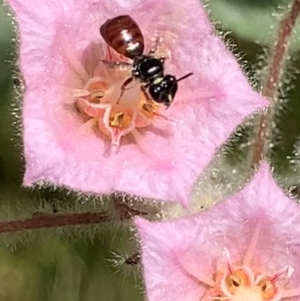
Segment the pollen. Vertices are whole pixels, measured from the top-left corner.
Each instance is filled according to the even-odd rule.
[[[130,133],[135,140],[138,129],[150,126],[157,118],[172,121],[172,119],[161,114],[160,111],[165,108],[150,99],[141,88],[141,83],[134,81],[126,86],[122,94],[122,86],[127,79],[131,77],[131,67],[126,58],[121,58],[108,48],[105,58],[97,62],[93,75],[83,84],[81,89],[73,89],[73,95],[76,109],[82,117],[83,121],[92,125],[94,130],[99,131],[110,138],[112,145],[119,146],[122,138]],[[89,123],[92,119],[96,122]]]

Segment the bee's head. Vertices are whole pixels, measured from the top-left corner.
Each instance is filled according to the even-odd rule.
[[[177,80],[175,76],[170,75],[166,75],[163,77],[156,78],[149,86],[149,90],[148,90],[150,95],[154,101],[160,104],[164,104],[167,107],[169,107],[173,101],[173,100],[178,89],[178,82],[192,75],[192,73],[190,73],[186,75],[178,79]]]

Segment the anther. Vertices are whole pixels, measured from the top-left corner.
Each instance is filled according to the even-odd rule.
[[[121,127],[121,125],[123,121],[124,117],[124,113],[122,112],[118,112],[120,113],[117,113],[113,116],[109,118],[109,125],[112,127]]]

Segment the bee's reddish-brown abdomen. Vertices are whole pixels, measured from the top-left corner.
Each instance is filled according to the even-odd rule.
[[[122,15],[116,17],[112,19],[107,20],[100,28],[100,32],[103,38],[108,45],[120,54],[132,59],[137,56],[142,55],[144,50],[144,40],[143,35],[139,27],[135,21],[128,15]]]

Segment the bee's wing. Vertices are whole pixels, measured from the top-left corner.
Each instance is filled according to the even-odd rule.
[[[116,79],[127,77],[129,77],[131,76],[132,64],[127,62],[123,62],[106,60],[101,60],[101,62],[105,68],[107,73],[112,77]]]
[[[163,58],[168,60],[172,60],[171,50],[176,48],[177,43],[179,42],[178,31],[179,31],[178,27],[180,26],[177,21],[176,17],[171,14],[166,18],[161,19],[155,15],[155,21],[153,25],[148,32],[144,35],[147,36],[147,43],[149,48],[147,48],[147,52],[150,52],[154,56],[158,58]]]
[[[101,60],[102,63],[107,67],[113,69],[111,68],[115,68],[131,70],[132,66],[132,63],[127,62],[115,61],[105,60]]]

